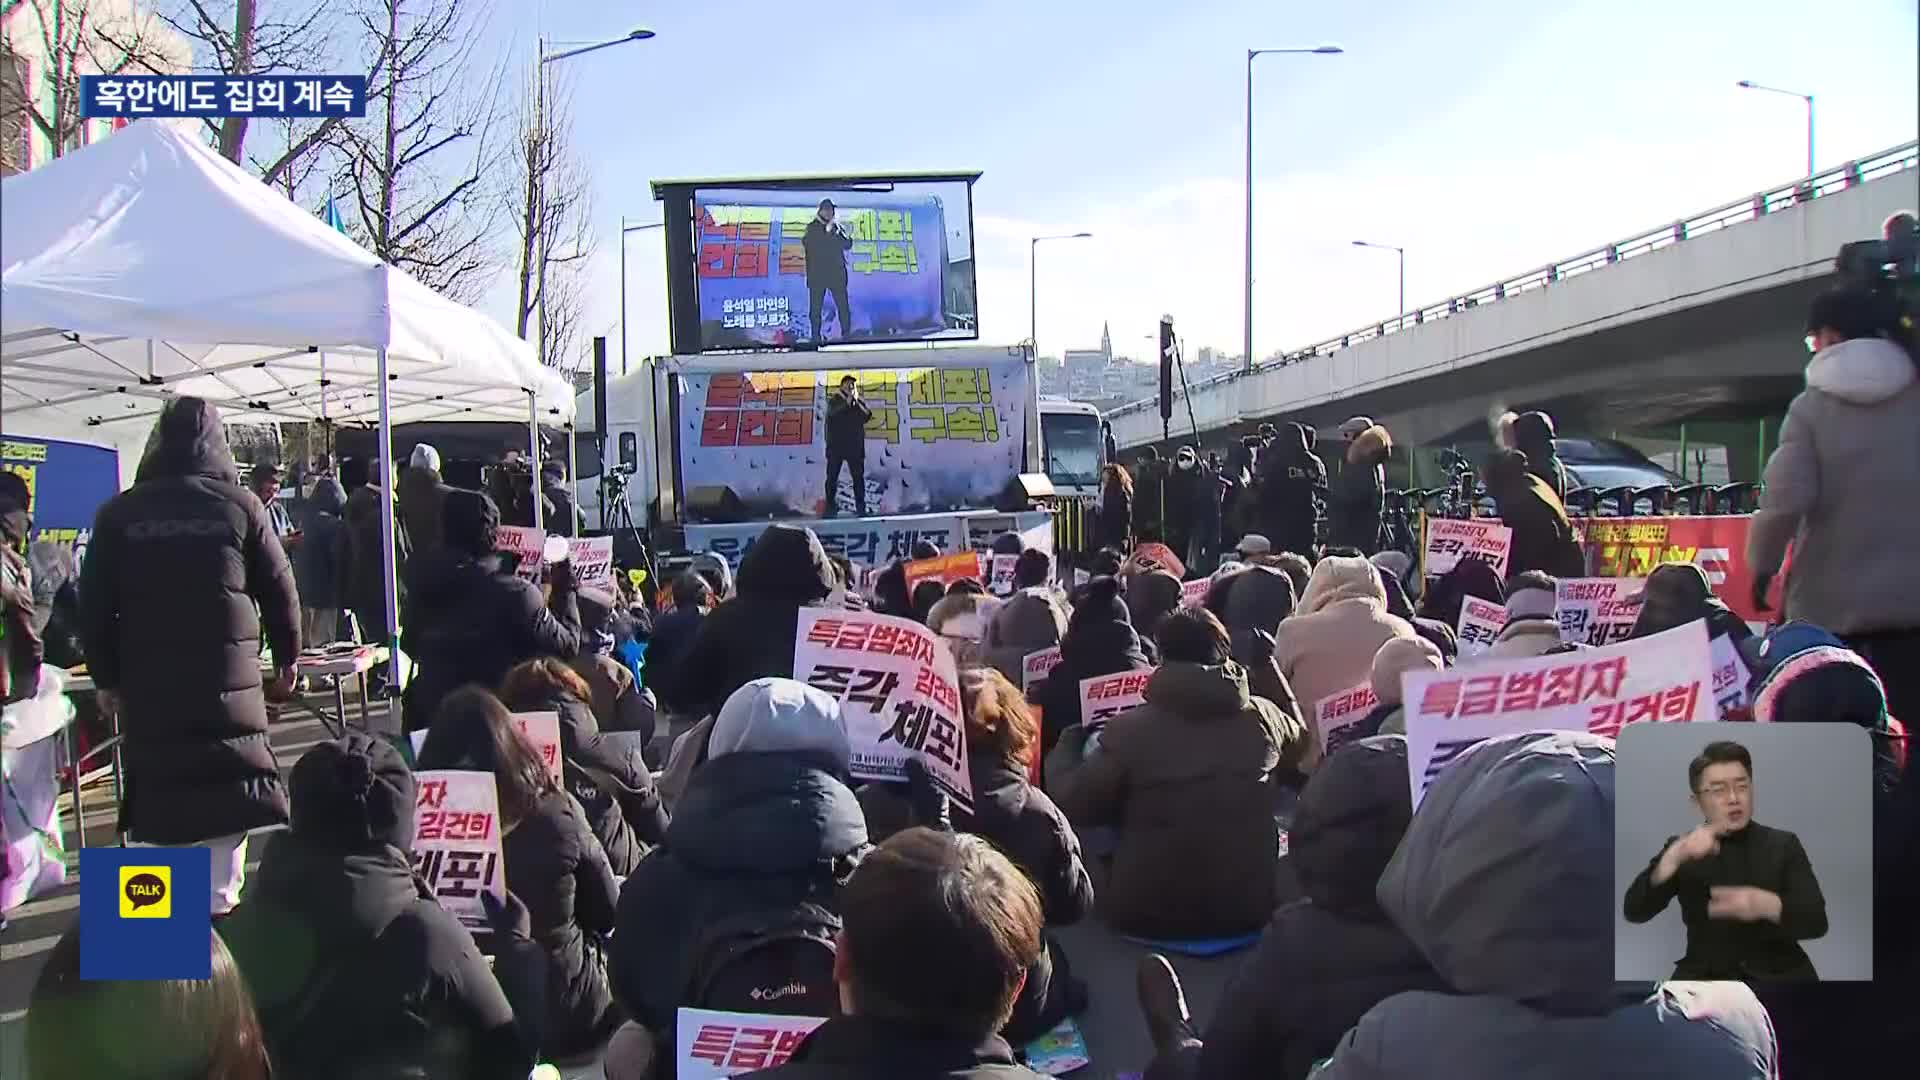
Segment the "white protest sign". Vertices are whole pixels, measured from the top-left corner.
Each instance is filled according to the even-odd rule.
[[[1558,581],[1556,596],[1556,610],[1562,641],[1595,646],[1610,645],[1627,639],[1638,617],[1640,604],[1634,598],[1645,584],[1645,578],[1569,578]]]
[[[613,574],[613,536],[600,537],[581,537],[569,538],[569,559],[573,566],[576,582],[581,586],[601,589],[611,592],[616,590]]]
[[[1490,564],[1498,575],[1504,579],[1506,575],[1512,539],[1512,529],[1504,525],[1482,519],[1428,518],[1424,551],[1423,574],[1430,578],[1442,576],[1454,569],[1462,558],[1473,555]]]
[[[429,770],[416,773],[416,821],[411,854],[415,872],[428,883],[440,905],[471,929],[488,927],[479,894],[489,892],[504,903],[506,889],[495,779],[490,772],[454,770]]]
[[[1752,707],[1748,688],[1750,673],[1731,636],[1721,635],[1713,638],[1710,642],[1714,696],[1722,720],[1747,719],[1746,711]]]
[[[1147,669],[1093,677],[1081,680],[1079,686],[1079,697],[1082,725],[1090,732],[1096,731],[1115,715],[1144,703],[1144,692],[1150,678],[1156,669]]]
[[[1213,579],[1204,577],[1182,583],[1179,607],[1194,608],[1202,606],[1208,593],[1210,587],[1213,583]]]
[[[803,607],[798,616],[793,676],[839,699],[852,750],[849,771],[857,779],[901,780],[910,757],[922,758],[933,778],[970,809],[971,791],[955,661],[946,643],[918,622],[872,613]]]
[[[544,530],[527,527],[500,525],[497,532],[496,549],[500,553],[519,557],[515,575],[538,584],[541,580],[544,563],[543,555],[546,537]]]
[[[1022,673],[1022,693],[1029,693],[1033,686],[1048,675],[1061,661],[1061,649],[1057,645],[1049,648],[1026,654],[1023,660]]]
[[[989,585],[989,590],[993,595],[1004,597],[1010,595],[1013,591],[1014,574],[1019,555],[992,555]]]
[[[1330,754],[1359,736],[1360,724],[1380,702],[1369,681],[1319,700],[1315,705],[1316,727],[1324,746],[1324,753]]]
[[[1084,586],[1090,581],[1091,576],[1089,571],[1081,568],[1075,568],[1073,572],[1073,579],[1075,587]]]
[[[1482,662],[1470,667],[1440,671],[1418,670],[1403,675],[1410,782],[1416,808],[1430,782],[1447,763],[1486,738],[1538,729],[1584,731],[1613,738],[1625,724],[1649,721],[1695,722],[1716,720],[1709,646],[1703,620],[1667,631],[1614,645],[1537,658]]]
[[[561,742],[559,716],[556,711],[518,712],[511,714],[517,730],[527,739],[541,759],[549,774],[558,784],[562,779]]]
[[[683,1007],[678,1010],[676,1022],[676,1076],[681,1080],[715,1080],[757,1070],[772,1069],[785,1064],[807,1035],[825,1022],[824,1018],[751,1014]]]
[[[1488,650],[1493,644],[1507,621],[1506,607],[1469,594],[1463,598],[1457,631],[1458,650],[1461,657],[1476,656]]]

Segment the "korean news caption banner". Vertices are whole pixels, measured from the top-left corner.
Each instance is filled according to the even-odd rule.
[[[681,1007],[675,1020],[677,1080],[717,1080],[756,1070],[776,1068],[785,1064],[807,1035],[826,1021],[822,1018],[752,1014]]]
[[[793,676],[839,699],[851,746],[850,772],[858,780],[901,780],[909,758],[921,758],[934,778],[964,805],[971,806],[965,727],[961,717],[956,665],[948,648],[932,631],[916,622],[872,613],[803,608],[798,617]]]
[[[965,182],[921,183],[902,181],[887,191],[836,190],[702,189],[695,194],[695,278],[703,349],[782,348],[811,343],[888,342],[978,337],[971,241],[970,193]],[[829,222],[820,204],[829,198],[834,204]]]
[[[824,516],[827,402],[843,376],[854,375],[872,415],[866,426],[864,474],[867,513],[881,515],[924,512],[960,506],[990,506],[1021,468],[1030,372],[1022,356],[1016,353],[969,367],[684,374],[680,376],[679,431],[682,491],[702,486],[729,486],[753,517]],[[851,470],[843,470],[835,500],[837,511],[855,513]]]
[[[1621,642],[1628,638],[1639,616],[1640,606],[1638,594],[1645,584],[1645,578],[1597,577],[1559,580],[1557,584],[1556,611],[1562,641],[1592,646],[1602,646]]]
[[[160,117],[168,118],[245,116],[319,118],[361,117],[366,115],[367,79],[362,75],[82,75],[80,114],[89,119]]]
[[[1750,516],[1746,515],[1575,519],[1574,526],[1581,536],[1591,576],[1645,578],[1655,566],[1670,563],[1696,564],[1705,572],[1716,595],[1741,618],[1751,623],[1771,622],[1779,616],[1756,610],[1751,600],[1753,573],[1745,557]]]
[[[1013,514],[971,512],[956,514],[907,515],[796,522],[814,530],[827,554],[843,557],[857,567],[876,568],[909,558],[916,542],[931,542],[945,552],[985,551],[995,537],[1007,532],[1019,533],[1025,546],[1053,553],[1051,515],[1043,510]],[[744,555],[770,523],[761,521],[729,524],[689,524],[685,526],[687,550],[715,554],[737,570]]]
[[[1422,572],[1426,578],[1440,577],[1453,570],[1462,557],[1473,556],[1489,563],[1502,578],[1506,577],[1512,537],[1512,529],[1495,521],[1480,519],[1427,518]]]
[[[1689,722],[1717,720],[1709,646],[1703,620],[1667,631],[1614,645],[1533,659],[1485,662],[1451,670],[1409,672],[1403,678],[1410,781],[1415,807],[1443,767],[1488,738],[1540,729],[1590,732],[1612,738],[1627,724],[1652,721]]]
[[[1362,722],[1380,702],[1369,683],[1363,683],[1321,699],[1315,706],[1316,727],[1324,744],[1324,753],[1331,754],[1359,736]]]
[[[83,561],[98,508],[119,491],[118,455],[114,450],[71,442],[10,435],[0,439],[0,468],[24,478],[31,500],[36,542],[47,541],[71,548],[78,561]]]
[[[416,824],[412,854],[415,872],[428,883],[440,905],[470,928],[484,928],[488,925],[479,895],[484,891],[505,902],[505,879],[495,779],[491,773],[459,770],[429,770],[416,773]]]
[[[1458,651],[1462,657],[1477,656],[1491,648],[1506,623],[1507,611],[1505,607],[1475,596],[1468,595],[1463,597],[1457,632]]]
[[[1097,731],[1115,716],[1145,702],[1144,692],[1155,668],[1093,677],[1081,680],[1079,690],[1082,724],[1090,732]]]

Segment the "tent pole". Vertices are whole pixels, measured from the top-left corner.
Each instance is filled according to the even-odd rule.
[[[399,620],[397,586],[396,532],[388,362],[388,350],[383,345],[378,352],[378,438],[378,464],[380,480],[377,489],[380,495],[385,611],[389,658],[388,682],[389,692],[399,686],[398,646]]]
[[[577,426],[569,423],[568,435],[567,484],[574,499],[578,498],[577,479]],[[567,523],[568,535],[578,538],[579,533],[578,525],[580,516],[576,509],[573,519]]]
[[[541,447],[539,435],[537,392],[529,389],[529,427],[532,501],[534,528],[544,530],[543,497],[541,487]]]

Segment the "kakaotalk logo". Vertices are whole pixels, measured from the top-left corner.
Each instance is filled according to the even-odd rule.
[[[124,866],[119,868],[119,914],[121,918],[138,919],[167,919],[171,917],[171,866]]]

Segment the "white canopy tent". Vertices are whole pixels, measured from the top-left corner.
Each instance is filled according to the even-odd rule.
[[[378,422],[382,476],[392,477],[391,424],[408,421],[474,419],[570,424],[575,400],[567,380],[537,363],[532,348],[487,317],[446,299],[380,259],[246,172],[164,122],[144,119],[98,143],[0,183],[0,432],[110,445],[121,452],[123,478],[130,477],[153,420],[169,398],[198,396],[219,405],[228,421]],[[385,508],[389,630],[397,626],[392,507]]]

